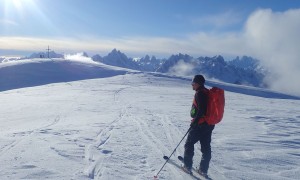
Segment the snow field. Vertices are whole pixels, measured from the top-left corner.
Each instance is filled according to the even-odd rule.
[[[190,121],[189,113],[194,93],[188,80],[153,75],[145,73],[129,72],[127,74],[80,81],[66,82],[0,92],[1,109],[0,107],[0,179],[152,179],[164,163],[163,156],[171,153],[188,129]],[[299,179],[300,175],[299,145],[300,135],[300,101],[291,99],[266,98],[231,92],[229,85],[226,92],[226,103],[224,120],[214,128],[212,140],[212,160],[208,175],[213,179]],[[190,179],[191,177],[181,172],[174,166],[167,164],[164,169],[159,175],[159,179]],[[194,162],[196,168],[201,159],[200,146],[196,144]],[[183,155],[184,140],[172,157],[176,159],[178,155]],[[261,93],[252,88],[253,94]]]

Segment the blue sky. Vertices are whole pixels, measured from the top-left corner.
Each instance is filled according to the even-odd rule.
[[[300,7],[300,1],[294,0],[171,0],[150,0],[146,1],[140,0],[0,0],[0,55],[29,54],[33,52],[43,51],[47,46],[59,53],[68,53],[86,51],[90,55],[99,54],[104,56],[115,47],[131,57],[143,56],[147,54],[162,57],[168,57],[172,54],[185,53],[195,56],[211,56],[219,54],[229,57],[240,55],[252,55],[260,57],[254,50],[249,50],[249,33],[251,18],[260,13],[262,17],[258,17],[252,23],[255,28],[256,23],[261,24],[260,18],[268,17],[275,22],[281,15],[285,18],[284,22],[288,22],[289,17],[283,15],[288,12],[294,10],[298,11]],[[276,24],[270,24],[270,29],[276,28]],[[265,41],[259,38],[254,41]],[[240,48],[242,44],[248,48]]]

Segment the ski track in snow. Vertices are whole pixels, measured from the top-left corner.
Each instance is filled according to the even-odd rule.
[[[1,147],[0,152],[0,156],[5,155],[6,152],[10,150],[16,146],[23,140],[24,140],[33,134],[39,132],[37,131],[42,131],[47,128],[49,128],[54,125],[58,123],[60,118],[58,115],[51,123],[45,126],[35,129],[28,131],[21,132],[15,133],[13,133],[12,137],[14,138],[18,138],[17,140],[13,140],[10,144],[8,144],[3,147]]]
[[[189,128],[189,110],[194,93],[187,80],[142,73],[129,73],[124,75],[106,78],[54,84],[2,92],[0,98],[6,106],[1,109],[2,115],[8,119],[0,118],[3,128],[0,135],[0,173],[1,179],[131,179],[152,179],[165,161],[161,158],[165,155],[169,156]],[[212,143],[212,159],[208,175],[213,179],[299,179],[300,175],[299,149],[300,133],[300,102],[295,100],[269,99],[230,92],[226,92],[226,106],[223,122],[217,125],[213,132]],[[159,175],[159,179],[192,179],[189,175],[179,171],[176,167],[167,164]],[[200,147],[196,144],[195,149],[194,166],[198,168],[200,160]],[[184,140],[171,158],[176,160],[178,155],[183,155]]]
[[[139,91],[143,94],[142,89],[148,87],[144,85],[136,85],[129,83],[123,78],[122,81],[125,86],[115,91],[114,96],[114,101],[119,104],[123,104],[116,119],[99,133],[97,137],[97,141],[88,146],[86,150],[86,159],[89,165],[86,171],[89,178],[96,179],[118,177],[117,179],[152,179],[156,169],[152,169],[154,164],[149,164],[154,157],[160,162],[161,157],[164,152],[170,152],[170,149],[177,143],[175,139],[180,139],[180,130],[170,121],[168,116],[157,114],[153,111],[144,107],[138,107],[142,104],[137,99],[133,99],[126,93],[134,92],[137,96]],[[110,139],[114,139],[114,145],[117,141],[118,146],[122,147],[122,151],[110,148]],[[134,138],[129,141],[133,145],[128,145],[128,140],[122,145],[124,136]],[[114,169],[121,169],[114,172],[107,171],[112,168],[111,166],[120,166],[120,168],[113,168]],[[122,172],[123,170],[132,172],[131,176],[127,174],[124,176]],[[136,171],[141,171],[139,176],[136,178]],[[136,152],[135,147],[145,153]],[[149,78],[147,83],[154,83]],[[161,97],[158,97],[157,101],[161,101]],[[149,156],[149,149],[153,151]],[[102,154],[98,155],[96,154],[102,151]],[[170,170],[176,173],[174,169]],[[161,140],[161,136],[165,137]],[[105,160],[107,159],[112,159],[109,161]],[[157,153],[159,156],[155,157]],[[136,164],[137,167],[133,166]]]
[[[96,154],[100,151],[104,155],[112,153],[112,150],[106,150],[105,148],[105,144],[109,141],[110,137],[112,134],[112,132],[119,122],[122,121],[123,117],[127,115],[127,109],[128,109],[130,105],[129,106],[128,104],[121,108],[123,109],[119,112],[119,116],[113,121],[109,124],[108,123],[107,127],[99,132],[96,138],[96,142],[93,143],[87,146],[86,153],[86,157],[85,157],[88,162],[89,166],[87,170],[88,176],[89,178],[94,179],[96,176],[98,180],[99,179],[100,179],[104,170],[102,165],[103,163],[103,157],[101,156],[98,157]],[[117,103],[125,103],[119,101],[119,94],[124,90],[128,88],[129,87],[124,87],[126,88],[121,88],[115,91],[114,96],[114,102]]]

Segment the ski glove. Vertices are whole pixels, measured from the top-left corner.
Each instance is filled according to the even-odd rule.
[[[192,127],[196,127],[198,125],[198,121],[194,119],[192,119],[191,122],[190,126]]]

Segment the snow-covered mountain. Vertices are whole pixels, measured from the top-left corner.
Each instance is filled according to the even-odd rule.
[[[135,59],[129,58],[123,53],[115,49],[107,55],[109,56],[102,57],[99,55],[92,56],[92,60],[115,66],[144,71],[157,72],[168,73],[176,75],[193,75],[199,73],[205,75],[209,79],[215,79],[221,81],[230,83],[248,85],[258,87],[269,87],[264,81],[265,76],[267,71],[266,71],[259,65],[259,61],[250,57],[244,56],[241,58],[238,57],[230,61],[225,61],[222,56],[193,58],[192,56],[185,54],[179,54],[170,56],[170,58],[166,59],[158,59],[154,56],[150,57],[149,54],[142,58]]]
[[[191,63],[193,59],[194,58],[186,54],[185,55],[180,53],[181,54],[175,55],[173,55],[162,64],[157,70],[158,72],[167,73],[173,70],[171,69],[173,68],[177,65],[179,65],[179,66],[184,64],[185,63]]]
[[[268,85],[264,82],[264,78],[266,74],[266,71],[263,71],[263,68],[259,66],[259,61],[250,57],[244,56],[240,58],[238,57],[230,61],[226,62],[222,56],[193,58],[193,57],[186,54],[171,55],[169,59],[158,59],[154,56],[150,57],[148,54],[144,57],[136,59],[127,57],[124,53],[114,48],[107,56],[102,57],[98,54],[93,56],[92,59],[97,62],[101,62],[105,64],[120,67],[143,71],[156,72],[169,73],[177,75],[191,75],[199,73],[205,75],[209,79],[215,79],[229,83],[240,84],[248,85],[258,87],[267,87]],[[44,57],[48,56],[47,53],[41,52],[39,53],[34,53],[28,58],[37,58]],[[64,55],[55,53],[53,50],[49,54],[50,58],[63,58]],[[88,54],[84,52],[80,55],[88,58]]]
[[[137,70],[154,72],[155,71],[159,68],[163,61],[163,60],[158,59],[154,56],[150,57],[149,55],[144,56],[146,57],[138,58],[130,58],[120,51],[115,49],[114,49],[106,56],[102,57],[98,54],[97,54],[92,57],[93,60],[97,62],[101,62],[105,64],[121,67]]]
[[[239,67],[238,64],[233,66],[231,62],[231,65],[226,62],[222,56],[216,56],[211,58],[205,57],[203,57],[197,58],[195,72],[205,74],[208,78],[221,80],[221,81],[230,83],[248,85],[258,87],[267,87],[264,83],[264,74],[256,69],[257,68],[250,68]],[[238,62],[242,62],[244,61],[240,61]]]
[[[141,58],[130,58],[120,51],[114,48],[109,54],[103,57],[97,54],[92,57],[94,61],[103,63],[109,65],[142,71],[167,73],[169,74],[191,76],[195,74],[203,74],[208,79],[216,80],[234,84],[254,86],[255,87],[268,87],[269,85],[265,82],[265,78],[270,72],[260,65],[258,60],[245,56],[236,58],[230,61],[225,61],[222,56],[206,57],[201,57],[195,58],[189,55],[180,53],[176,55],[172,55],[167,59],[158,59],[154,56],[147,55]],[[31,54],[30,58],[38,58],[48,56],[45,52]],[[64,55],[55,53],[53,51],[49,53],[51,58],[63,58]],[[84,57],[88,57],[88,53],[79,53]]]
[[[103,59],[100,55],[96,55],[92,57],[93,60],[99,62],[101,62],[105,64],[114,66],[126,68],[133,69],[139,69],[139,68],[138,64],[131,59],[127,57],[124,53],[120,52],[119,50],[113,49],[108,55],[103,57]]]
[[[264,75],[262,72],[258,71],[257,66],[249,66],[255,63],[254,59],[252,64],[252,58],[242,59],[243,60],[235,59],[234,61],[226,62],[222,56],[208,57],[204,57],[194,58],[186,54],[177,54],[179,55],[174,55],[169,58],[158,70],[160,72],[185,75],[202,74],[209,79],[216,79],[225,82],[237,84],[241,84],[253,86],[258,87],[265,87],[264,81]]]
[[[158,68],[162,65],[165,60],[163,59],[158,59],[154,56],[145,55],[147,56],[140,58],[136,60],[134,60],[138,65],[139,66],[139,70],[153,72],[157,71]]]
[[[230,65],[234,66],[238,68],[251,69],[255,69],[259,68],[260,64],[259,65],[259,60],[253,58],[248,56],[242,56],[241,59],[238,55],[236,58],[232,60],[227,62],[228,65]]]
[[[2,180],[21,179],[53,179],[57,180],[72,179],[80,180],[121,179],[127,180],[136,179],[146,180],[154,177],[165,162],[163,155],[170,155],[184,135],[189,127],[190,122],[189,111],[194,93],[190,85],[191,77],[166,75],[162,73],[144,72],[115,67],[83,59],[32,59],[0,63],[0,100],[1,104],[0,113],[0,176]],[[211,81],[207,80],[206,87],[217,86],[224,88],[226,99],[225,112],[222,122],[215,127],[212,137],[212,158],[208,175],[213,179],[223,180],[258,179],[287,180],[297,180],[300,176],[299,144],[300,134],[300,103],[299,98],[263,89]],[[194,179],[171,164],[166,164],[162,171],[158,174],[159,179]],[[201,157],[200,145],[195,145],[194,167],[198,167]],[[179,146],[171,158],[180,166],[180,162],[176,161],[176,156],[184,154],[184,140]]]
[[[92,60],[96,61],[97,62],[102,62],[103,61],[103,57],[98,54],[97,54],[93,56],[92,55]]]

